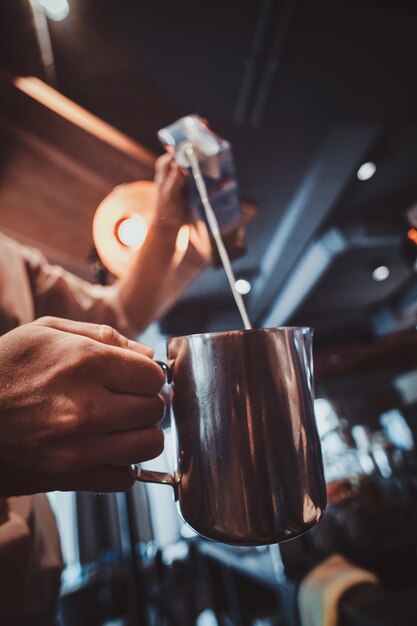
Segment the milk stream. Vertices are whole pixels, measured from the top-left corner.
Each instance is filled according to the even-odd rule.
[[[217,247],[222,264],[226,273],[231,290],[240,314],[245,329],[249,330],[252,328],[242,296],[238,292],[235,287],[236,279],[231,264],[229,256],[222,239],[217,219],[209,201],[208,194],[204,179],[202,175],[199,163],[192,144],[185,145],[185,153],[189,161],[194,179],[201,199],[210,230]]]
[[[222,263],[228,279],[231,290],[243,322],[244,328],[249,331],[252,328],[243,299],[236,289],[235,285],[236,279],[231,264],[229,256],[222,240],[217,219],[209,201],[207,190],[201,171],[197,157],[193,148],[192,144],[187,144],[185,151],[189,161],[194,179],[203,205],[210,230],[216,244],[220,257]],[[282,578],[283,570],[282,561],[278,545],[270,545],[269,550],[275,575],[278,581]]]

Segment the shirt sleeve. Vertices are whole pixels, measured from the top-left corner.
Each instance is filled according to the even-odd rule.
[[[94,285],[84,280],[56,265],[51,265],[39,250],[23,246],[19,246],[24,257],[31,286],[36,317],[47,315],[82,321],[112,325],[120,332],[132,338],[136,335],[134,328],[130,324],[119,301],[117,284],[109,286]]]

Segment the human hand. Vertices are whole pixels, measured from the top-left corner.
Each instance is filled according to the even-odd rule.
[[[178,229],[187,219],[189,213],[185,195],[186,174],[176,162],[170,154],[166,153],[157,159],[155,166],[155,181],[158,191],[157,203],[155,220],[157,225],[167,228]]]
[[[164,402],[159,394],[164,382],[163,370],[152,360],[153,350],[127,339],[110,327],[47,317],[15,329],[0,338],[0,496],[19,495],[54,490],[118,491],[127,489],[135,482],[131,465],[157,456],[163,450],[163,432],[155,426],[163,418]]]

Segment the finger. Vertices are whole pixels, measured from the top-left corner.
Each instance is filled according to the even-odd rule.
[[[166,178],[170,170],[171,164],[174,160],[172,155],[166,152],[157,159],[155,165],[155,174],[154,179],[156,183],[159,183]]]
[[[125,491],[131,487],[135,483],[136,477],[134,470],[129,466],[123,467],[119,467],[107,465],[103,465],[58,478],[55,482],[54,489],[58,489],[62,491],[87,491],[103,493]]]
[[[161,395],[147,397],[124,394],[116,394],[110,391],[105,390],[104,393],[103,401],[83,422],[78,432],[87,435],[102,433],[109,433],[141,429],[145,429],[156,425],[163,419],[165,412],[165,403]]]
[[[163,431],[159,428],[153,427],[151,428],[107,434],[98,440],[90,440],[88,437],[84,442],[84,449],[79,452],[78,468],[85,469],[90,466],[103,465],[103,464],[110,465],[123,466],[137,463],[149,460],[160,455],[164,448],[164,438]]]
[[[175,187],[179,189],[183,187],[188,173],[187,170],[181,167],[170,154],[166,154],[158,159],[155,172],[155,181],[159,187],[167,190]]]
[[[172,163],[166,179],[166,185],[169,190],[171,190],[171,193],[182,193],[186,180],[186,175],[180,166],[174,161]]]
[[[97,367],[102,384],[108,390],[120,394],[132,394],[138,396],[156,396],[161,390],[165,381],[165,376],[161,367],[153,360],[145,356],[129,350],[122,350],[113,346],[102,347],[98,352],[99,359],[97,363]]]
[[[85,362],[85,368],[89,370],[86,374],[90,379],[92,368],[100,377],[100,381],[104,387],[116,393],[124,393],[149,396],[158,394],[164,383],[164,375],[160,366],[143,353],[143,346],[129,340],[109,326],[79,322],[53,317],[45,317],[35,321],[33,325],[48,326],[72,334],[80,335],[94,340],[95,356],[97,357],[93,363],[91,359],[91,350]]]
[[[109,325],[82,322],[49,316],[45,316],[36,320],[31,324],[45,326],[66,332],[83,336],[90,338],[98,342],[130,350],[146,356],[152,358],[154,353],[153,349],[149,347],[129,339]]]

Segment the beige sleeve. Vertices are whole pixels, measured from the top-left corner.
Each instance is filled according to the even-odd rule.
[[[119,301],[118,288],[117,283],[111,286],[94,285],[57,266],[49,264],[43,254],[38,250],[22,246],[18,246],[24,257],[31,286],[34,301],[35,317],[47,315],[82,321],[106,324],[111,325],[127,336],[134,337],[136,333],[129,323]]]
[[[54,618],[59,591],[61,573],[63,565],[58,533],[53,514],[49,506],[47,498],[43,493],[32,496],[22,496],[18,498],[0,499],[2,509],[7,506],[6,517],[0,525],[0,625],[17,626],[30,623],[49,624],[55,623]]]

